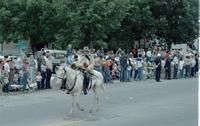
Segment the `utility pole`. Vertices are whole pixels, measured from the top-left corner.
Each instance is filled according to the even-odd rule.
[[[2,42],[1,45],[1,55],[3,55],[3,46],[4,42]]]

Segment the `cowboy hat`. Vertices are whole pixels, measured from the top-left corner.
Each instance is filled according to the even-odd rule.
[[[0,60],[4,61],[4,56],[0,56]]]
[[[84,52],[87,51],[89,52],[89,48],[88,47],[84,47],[83,50]]]
[[[9,57],[7,58],[6,58],[5,62],[6,60],[6,62],[11,61],[11,58]]]

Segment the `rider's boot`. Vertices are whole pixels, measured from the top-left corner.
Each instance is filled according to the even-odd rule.
[[[68,92],[67,90],[66,94],[70,94],[69,90]]]
[[[84,95],[87,95],[87,89],[84,89]]]

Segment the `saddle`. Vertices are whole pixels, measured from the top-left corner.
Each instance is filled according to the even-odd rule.
[[[92,76],[94,76],[92,73],[82,68],[78,67],[74,64],[72,64],[71,67],[72,69],[76,69],[80,71],[82,73],[83,77],[83,90],[85,95],[86,95],[88,90],[91,89],[92,85],[91,87],[90,82],[92,83]],[[70,92],[73,88],[72,86],[72,89],[69,89],[69,87],[67,87],[66,82],[67,81],[65,77],[62,81],[62,83],[60,89],[64,91],[67,90],[67,94],[70,94]],[[75,79],[73,87],[75,85],[76,81],[76,79]]]

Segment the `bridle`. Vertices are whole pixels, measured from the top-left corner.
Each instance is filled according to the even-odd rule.
[[[57,76],[56,78],[63,80],[66,79],[64,77],[66,74],[66,70],[63,68],[64,73],[62,77]]]

